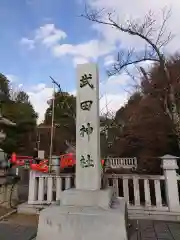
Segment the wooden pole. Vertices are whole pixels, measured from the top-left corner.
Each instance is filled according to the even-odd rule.
[[[52,105],[52,115],[51,130],[51,134],[50,143],[50,147],[49,162],[49,172],[51,172],[52,166],[52,159],[53,145],[53,141],[54,125],[54,114],[55,98],[55,85],[53,82],[53,90]]]

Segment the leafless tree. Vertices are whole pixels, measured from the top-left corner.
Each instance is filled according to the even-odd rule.
[[[169,72],[167,66],[167,59],[163,52],[163,48],[170,42],[173,37],[172,33],[167,31],[167,24],[169,19],[171,15],[171,10],[167,10],[165,7],[162,11],[162,23],[157,30],[157,22],[154,17],[152,11],[149,11],[145,16],[142,21],[137,21],[134,19],[129,20],[125,23],[121,23],[118,18],[113,12],[109,12],[105,9],[97,10],[98,11],[91,10],[85,7],[85,13],[81,16],[93,22],[109,26],[121,32],[134,37],[138,37],[144,41],[145,45],[144,49],[144,53],[138,53],[134,48],[127,51],[121,50],[118,54],[117,60],[111,67],[108,71],[108,75],[111,76],[116,74],[120,74],[122,70],[127,69],[128,66],[145,62],[150,61],[153,63],[158,63],[161,74],[166,82],[167,88],[163,102],[163,107],[165,112],[170,118],[173,124],[179,147],[180,149],[180,120],[179,111],[175,95],[175,90],[170,78]],[[141,67],[140,70],[146,80],[148,77],[147,73],[143,67]]]

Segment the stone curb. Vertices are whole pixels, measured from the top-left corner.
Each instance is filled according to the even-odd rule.
[[[4,218],[8,217],[13,214],[17,212],[17,209],[13,209],[13,210],[7,213],[0,217],[0,221],[4,220]]]

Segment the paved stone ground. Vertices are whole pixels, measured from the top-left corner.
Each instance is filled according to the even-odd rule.
[[[32,215],[18,214],[14,214],[12,215],[6,219],[5,218],[3,222],[10,225],[16,224],[26,226],[32,226],[37,228],[38,224],[38,215]]]
[[[180,223],[168,222],[156,221],[142,220],[136,221],[138,220],[132,220],[134,221],[130,221],[130,222],[132,225],[129,230],[129,234],[130,240],[180,240]]]
[[[133,225],[129,228],[129,240],[180,240],[180,223],[167,222],[157,221],[142,220],[136,221],[138,220],[134,220],[129,222]],[[0,240],[34,240],[37,231],[38,217],[36,216],[32,216],[16,214],[2,222],[0,222]]]
[[[34,238],[36,234],[36,227],[30,226],[25,226],[17,224],[13,224],[11,225],[4,223],[0,223],[0,239],[3,240],[30,240]]]
[[[18,214],[14,214],[9,218],[5,219],[4,221],[0,222],[0,240],[33,240],[36,235],[37,230],[38,218],[37,216],[31,216]]]

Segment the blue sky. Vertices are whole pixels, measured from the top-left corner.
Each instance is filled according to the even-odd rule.
[[[76,44],[80,42],[86,41],[92,37],[92,34],[88,30],[90,25],[88,21],[84,21],[82,18],[78,17],[82,11],[82,5],[78,4],[75,0],[70,0],[68,5],[66,1],[52,0],[32,0],[27,1],[23,0],[16,1],[8,0],[0,0],[0,17],[1,41],[0,51],[3,58],[0,59],[1,72],[2,71],[7,74],[12,74],[17,76],[23,82],[25,81],[28,86],[40,82],[49,82],[48,76],[52,75],[61,82],[63,88],[70,90],[74,89],[74,82],[69,79],[74,79],[74,72],[69,70],[73,68],[73,64],[70,58],[57,59],[53,57],[49,50],[39,44],[36,48],[31,51],[28,51],[27,46],[23,46],[19,43],[23,37],[29,38],[30,39],[34,37],[34,31],[47,24],[54,24],[55,28],[65,31],[68,38],[60,43],[68,42],[72,44]],[[67,80],[69,84],[67,85]]]
[[[114,111],[124,104],[128,96],[127,91],[123,91],[128,87],[130,79],[124,74],[116,77],[108,78],[106,74],[106,69],[115,59],[116,53],[121,46],[123,48],[136,47],[138,51],[142,50],[142,43],[135,39],[131,39],[110,28],[92,23],[79,16],[84,12],[84,1],[80,0],[20,0],[16,1],[12,0],[0,0],[0,30],[1,28],[0,51],[1,55],[0,62],[0,71],[10,79],[15,88],[21,88],[27,91],[36,110],[39,113],[41,121],[47,106],[47,101],[50,97],[52,92],[52,87],[49,75],[55,78],[61,85],[64,90],[75,93],[76,75],[76,64],[90,61],[97,62],[99,68],[101,85],[100,84],[101,94],[108,96],[109,107]],[[94,9],[98,9],[104,7],[113,10],[115,9],[120,16],[128,16],[143,17],[150,8],[157,11],[165,5],[169,5],[173,6],[173,17],[170,24],[172,30],[176,33],[180,34],[180,27],[174,24],[179,16],[180,6],[177,0],[153,0],[149,2],[142,0],[129,0],[125,1],[119,0],[85,0],[90,7]],[[101,108],[105,108],[106,97],[101,99]],[[172,46],[179,45],[179,37]]]

